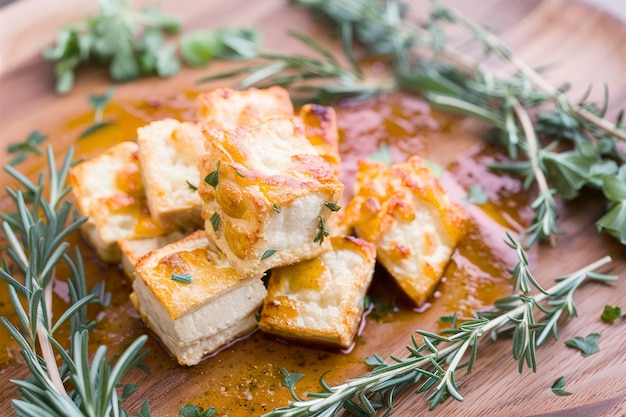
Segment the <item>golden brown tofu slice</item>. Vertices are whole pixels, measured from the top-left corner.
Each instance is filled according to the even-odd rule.
[[[239,91],[228,88],[221,88],[199,95],[197,102],[197,114],[201,123],[206,124],[218,129],[228,130],[240,126],[254,124],[275,117],[292,117],[294,113],[293,105],[287,91],[278,85],[265,89],[251,88]]]
[[[121,262],[123,271],[131,280],[134,279],[134,275],[135,267],[140,258],[152,251],[184,238],[183,233],[176,231],[164,235],[149,238],[137,239],[125,239],[118,241],[118,244],[122,253],[121,258]]]
[[[112,147],[96,157],[73,167],[70,171],[70,181],[79,212],[90,218],[81,228],[102,259],[107,262],[119,262],[121,255],[117,242],[122,239],[154,237],[165,233],[151,215],[148,209],[138,156],[138,145],[133,142],[123,142]]]
[[[452,202],[435,177],[418,156],[412,156],[405,162],[388,167],[379,162],[361,161],[358,170],[354,197],[347,207],[347,216],[358,236],[376,245],[378,259],[405,292],[417,305],[421,305],[431,295],[442,276],[456,246],[465,233],[467,218],[460,206]]]
[[[197,231],[181,240],[151,252],[140,259],[136,266],[136,278],[133,283],[134,303],[144,321],[182,365],[195,365],[207,354],[213,352],[243,333],[247,332],[256,326],[256,314],[266,294],[266,290],[260,277],[245,278],[229,265],[221,253],[211,244],[204,231]]]
[[[207,153],[202,157],[199,168],[202,181],[198,190],[203,201],[203,215],[207,232],[234,267],[244,275],[254,275],[273,268],[312,258],[330,250],[329,232],[327,228],[328,220],[333,213],[327,204],[336,203],[341,197],[344,187],[326,161],[320,157],[304,135],[299,124],[295,124],[291,118],[276,118],[251,126],[246,126],[227,131],[207,129]]]
[[[333,236],[332,241],[332,250],[316,258],[280,268],[273,269],[268,284],[268,294],[265,300],[259,324],[260,329],[287,339],[345,348],[351,345],[359,327],[364,307],[364,298],[371,281],[374,271],[376,252],[374,245],[361,239],[350,236]]]
[[[332,107],[328,107],[316,104],[305,104],[300,111],[299,116],[304,126],[305,135],[317,151],[320,156],[329,163],[336,175],[339,177],[341,161],[339,150],[339,136],[337,124],[337,119],[335,111]]]
[[[204,153],[204,136],[198,124],[178,121],[173,119],[166,119],[153,122],[137,129],[138,136],[139,156],[149,209],[155,219],[166,230],[178,229],[192,231],[202,227],[201,207],[202,203],[195,189],[200,180],[197,167],[200,156]]]

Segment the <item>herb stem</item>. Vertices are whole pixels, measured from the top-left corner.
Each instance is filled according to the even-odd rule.
[[[565,94],[550,83],[529,65],[514,54],[500,39],[480,25],[450,7],[446,7],[453,14],[455,21],[459,22],[467,28],[476,36],[482,39],[488,45],[502,58],[507,61],[531,81],[534,86],[548,94],[563,107],[568,109],[580,117],[595,125],[607,133],[621,140],[626,141],[626,131],[619,130],[615,124],[604,118],[599,117],[588,110],[571,101]]]
[[[541,194],[551,198],[551,192],[546,178],[539,165],[539,157],[538,153],[539,147],[538,139],[535,132],[530,116],[526,110],[516,98],[512,97],[510,101],[516,115],[523,129],[528,147],[528,154],[533,172]],[[554,235],[550,233],[550,226],[544,222],[543,232],[549,238],[550,246],[556,246],[556,240]],[[543,218],[548,220],[548,215]]]

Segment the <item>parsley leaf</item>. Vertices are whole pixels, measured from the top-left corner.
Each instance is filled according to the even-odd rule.
[[[602,321],[612,324],[618,319],[621,317],[621,308],[618,306],[614,307],[607,305],[605,305],[604,310],[601,316]]]
[[[572,394],[571,392],[566,391],[563,389],[566,383],[566,379],[563,375],[556,380],[555,381],[551,387],[553,393],[557,395],[558,396],[568,396]]]
[[[605,231],[620,241],[621,243],[626,245],[626,165],[623,165],[616,175],[611,175],[603,177],[602,190],[605,196],[609,200],[608,211],[595,223],[599,231]]]
[[[601,335],[597,333],[591,333],[585,338],[578,336],[571,339],[565,341],[565,345],[579,350],[585,358],[586,357],[596,353],[600,350],[596,342],[600,339]]]
[[[157,8],[148,8],[137,11],[131,9],[130,2],[119,0],[98,0],[99,12],[97,16],[89,17],[83,22],[61,29],[58,34],[54,45],[42,51],[44,58],[55,62],[56,90],[58,94],[67,94],[72,88],[75,81],[75,71],[82,64],[93,61],[107,65],[110,77],[116,81],[127,81],[141,76],[154,74],[164,77],[171,76],[180,69],[180,63],[176,55],[176,46],[165,43],[163,34],[179,32],[180,22],[178,18],[164,14]]]

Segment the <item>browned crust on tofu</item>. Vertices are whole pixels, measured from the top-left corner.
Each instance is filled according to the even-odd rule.
[[[251,88],[239,91],[228,88],[221,88],[199,95],[197,102],[197,114],[200,121],[217,129],[230,129],[240,126],[254,124],[270,118],[284,116],[291,117],[294,113],[293,105],[288,93],[283,87],[273,86],[266,89]]]
[[[311,342],[321,345],[345,348],[350,346],[357,332],[362,317],[364,297],[373,275],[376,254],[374,245],[361,239],[350,236],[334,236],[332,240],[332,250],[316,258],[273,270],[268,283],[268,291],[258,326],[264,331],[286,339],[301,342]],[[354,257],[359,257],[357,262]]]
[[[339,176],[341,167],[341,160],[339,152],[339,136],[337,124],[337,119],[335,111],[332,107],[328,107],[317,104],[305,104],[301,109],[299,115],[304,127],[304,131],[306,136],[322,158],[328,162],[333,169],[335,175]]]
[[[395,279],[403,290],[420,306],[433,292],[442,275],[454,249],[466,231],[467,217],[460,206],[452,202],[435,177],[418,156],[413,156],[406,162],[387,167],[380,162],[360,161],[354,197],[347,207],[348,222],[353,225],[359,237],[374,243],[377,247],[379,260]],[[391,237],[392,233],[398,234],[398,227],[413,229],[410,237],[402,236]],[[417,262],[418,270],[411,270]]]

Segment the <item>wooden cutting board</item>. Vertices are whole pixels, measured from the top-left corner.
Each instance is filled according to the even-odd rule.
[[[626,306],[626,249],[611,239],[596,232],[594,223],[604,210],[596,192],[584,192],[582,198],[570,204],[560,204],[561,227],[566,233],[553,248],[544,244],[530,251],[531,268],[543,285],[549,285],[553,277],[573,271],[608,254],[614,259],[606,272],[620,276],[620,281],[610,285],[587,285],[576,295],[579,317],[564,324],[558,341],[551,341],[538,350],[538,372],[517,373],[517,363],[511,359],[510,342],[483,342],[474,372],[464,377],[461,389],[465,402],[448,401],[429,414],[436,416],[613,416],[626,415],[626,319],[609,326],[599,319],[605,304]],[[403,355],[413,328],[438,329],[437,318],[467,305],[481,307],[506,287],[506,271],[516,259],[502,247],[502,231],[479,222],[466,258],[483,254],[496,259],[481,263],[493,277],[484,280],[482,287],[469,288],[478,281],[446,282],[424,312],[415,311],[399,298],[396,310],[376,319],[370,317],[355,349],[349,354],[283,344],[257,333],[193,368],[180,368],[153,338],[149,343],[151,352],[146,361],[153,373],[133,372],[127,380],[141,387],[125,404],[131,413],[137,412],[146,397],[150,400],[153,415],[177,415],[177,410],[187,403],[217,407],[221,416],[257,415],[288,402],[289,394],[280,384],[279,368],[308,373],[298,392],[318,389],[317,379],[326,372],[331,385],[366,371],[361,361],[372,353]],[[41,50],[52,42],[58,29],[95,11],[95,1],[20,0],[0,10],[0,158],[3,166],[10,159],[5,150],[8,144],[24,140],[33,129],[48,134],[59,158],[69,146],[75,143],[81,156],[90,157],[105,148],[105,144],[134,136],[133,129],[148,117],[158,117],[158,110],[146,110],[161,99],[167,109],[186,115],[191,106],[188,94],[218,86],[194,84],[199,77],[228,68],[233,64],[217,62],[204,69],[185,69],[173,79],[152,78],[117,86],[109,115],[125,118],[123,126],[102,134],[97,142],[76,143],[76,133],[91,118],[87,95],[102,93],[109,84],[104,71],[92,68],[79,71],[76,88],[66,97],[54,95],[52,66],[41,58]],[[493,28],[509,46],[532,66],[551,66],[546,77],[557,86],[567,81],[573,84],[572,97],[580,97],[592,86],[591,98],[601,100],[605,84],[609,91],[609,115],[613,117],[626,106],[626,29],[623,23],[587,5],[568,0],[456,2],[449,3],[481,23]],[[225,26],[256,26],[262,31],[267,47],[292,52],[302,50],[298,43],[285,35],[289,28],[304,32],[339,52],[339,47],[307,13],[278,0],[251,2],[245,0],[181,1],[165,0],[159,2],[164,10],[182,16],[185,30]],[[477,125],[453,118],[452,135],[425,134],[417,150],[451,170],[454,185],[469,186],[483,156],[491,154],[477,137]],[[107,344],[113,354],[145,332],[128,301],[129,284],[115,267],[102,266],[86,248],[89,272],[98,279],[105,278],[114,300],[92,334],[92,342]],[[8,333],[1,331],[0,370],[0,414],[9,416],[10,401],[19,395],[9,379],[26,377],[25,367],[14,344],[7,342]],[[340,109],[340,124],[346,136],[360,132],[354,125],[369,113],[396,109],[402,121],[416,115],[406,108],[421,105],[418,99],[395,96],[363,107]],[[564,339],[601,332],[599,353],[586,358],[563,345]],[[398,398],[394,415],[413,416],[427,412],[425,397],[409,392]],[[572,396],[558,397],[549,388],[559,376],[566,376]],[[42,166],[41,158],[20,165],[24,172],[34,177]],[[8,315],[6,290],[0,290],[0,312]],[[404,135],[424,133],[419,123],[405,130]],[[522,193],[506,201],[528,202],[532,196]],[[433,123],[446,123],[445,115],[432,115]],[[62,304],[63,291],[59,283],[56,300]],[[11,182],[3,171],[0,181],[3,186]],[[523,208],[510,216],[524,220]],[[422,12],[427,6],[421,2],[412,7]],[[487,272],[476,270],[474,275],[483,277]],[[492,179],[505,189],[504,180]],[[385,293],[384,282],[375,288]],[[5,196],[0,208],[7,209]]]

